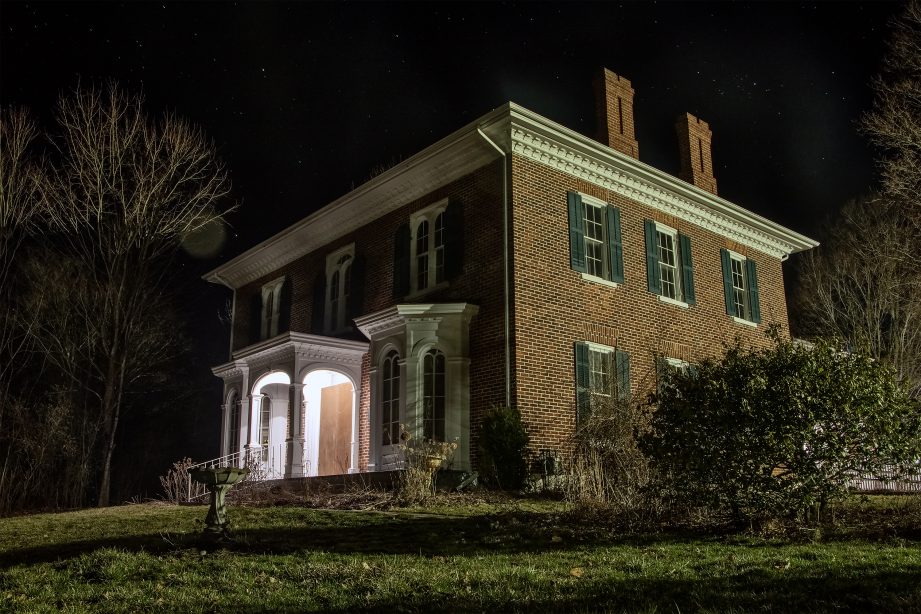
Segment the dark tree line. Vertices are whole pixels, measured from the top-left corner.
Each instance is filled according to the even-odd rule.
[[[201,130],[170,114],[154,121],[144,113],[141,96],[124,94],[114,84],[104,88],[81,87],[58,100],[53,131],[42,131],[22,108],[2,110],[0,229],[0,451],[0,512],[27,507],[70,507],[88,504],[109,505],[111,498],[114,453],[127,418],[141,423],[150,412],[162,411],[161,432],[148,432],[147,440],[159,439],[165,448],[175,433],[170,425],[198,385],[181,367],[190,355],[177,294],[183,289],[175,270],[182,242],[221,223],[229,190],[229,175]],[[140,450],[145,441],[132,442]]]

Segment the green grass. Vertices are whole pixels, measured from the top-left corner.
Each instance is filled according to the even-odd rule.
[[[584,523],[562,513],[561,503],[524,501],[497,505],[453,503],[428,510],[377,512],[313,510],[295,506],[252,508],[230,507],[230,517],[239,545],[233,549],[211,551],[198,543],[206,508],[150,504],[0,519],[0,610],[30,612],[84,611],[133,612],[154,609],[165,612],[258,611],[548,611],[734,612],[921,611],[921,546],[911,532],[919,505],[895,499],[873,498],[853,503],[839,514],[838,527],[821,542],[740,535],[708,536],[661,533],[623,536],[597,522]]]

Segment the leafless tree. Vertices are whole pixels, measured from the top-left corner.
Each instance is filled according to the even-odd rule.
[[[901,204],[878,198],[853,202],[844,207],[830,228],[822,246],[805,254],[795,300],[796,314],[802,328],[811,335],[836,337],[845,341],[852,347],[868,351],[872,356],[891,364],[916,395],[921,393],[921,271],[906,255],[905,245],[915,240],[913,227],[905,224]]]
[[[29,337],[23,330],[28,327],[28,317],[16,309],[14,302],[14,264],[25,239],[35,228],[35,221],[40,208],[39,187],[42,181],[43,166],[40,158],[32,155],[39,132],[37,126],[24,108],[5,108],[0,111],[0,455],[0,492],[9,492],[13,472],[10,465],[17,450],[13,434],[6,419],[13,405],[12,386],[16,379],[22,356],[27,352]]]
[[[140,95],[127,95],[112,84],[105,88],[81,87],[60,99],[57,110],[58,135],[51,138],[55,154],[39,190],[54,239],[48,242],[52,261],[61,263],[62,270],[72,267],[80,273],[60,282],[68,293],[66,323],[47,318],[35,336],[46,356],[74,381],[81,380],[98,407],[99,506],[109,505],[112,456],[127,391],[162,367],[170,346],[169,331],[152,326],[171,292],[170,264],[183,238],[224,217],[218,207],[229,192],[229,178],[211,143],[198,128],[171,114],[154,123],[144,114]],[[52,305],[56,288],[46,281],[38,293]]]
[[[884,194],[891,200],[902,201],[907,221],[921,229],[921,112],[921,1],[913,0],[908,2],[902,14],[893,21],[893,29],[881,74],[874,80],[873,85],[876,94],[873,108],[862,120],[861,129],[882,154],[879,161]]]

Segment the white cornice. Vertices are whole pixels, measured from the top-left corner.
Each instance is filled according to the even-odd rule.
[[[708,229],[777,258],[818,246],[817,242],[730,202],[641,162],[512,103],[510,107],[511,141],[513,153],[559,170],[610,190],[634,201]]]
[[[235,289],[256,280],[400,207],[468,174],[499,157],[499,153],[478,134],[479,128],[505,150],[598,185],[653,208],[711,230],[755,249],[779,258],[818,246],[817,242],[730,202],[647,165],[513,103],[507,103],[397,165],[302,220],[205,275],[203,279]]]
[[[212,373],[224,379],[241,374],[247,370],[254,370],[271,363],[287,360],[293,360],[295,356],[311,360],[348,364],[359,364],[362,356],[367,352],[369,344],[365,342],[293,332],[289,332],[247,347],[233,354],[232,361],[213,368]]]
[[[509,105],[503,105],[393,167],[300,221],[203,276],[209,282],[222,284],[234,289],[256,280],[398,208],[472,172],[499,157],[498,153],[477,134],[478,126],[494,133],[497,122],[507,121]]]
[[[364,335],[370,339],[382,332],[402,327],[408,320],[437,319],[447,316],[461,316],[467,324],[479,312],[479,306],[468,303],[430,303],[428,304],[399,304],[374,313],[363,316],[354,320],[355,324]]]

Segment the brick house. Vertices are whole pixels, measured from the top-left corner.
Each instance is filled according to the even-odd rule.
[[[764,344],[766,325],[788,326],[781,264],[790,254],[817,246],[816,242],[717,196],[708,124],[687,113],[677,123],[682,168],[678,179],[639,161],[633,121],[633,90],[629,81],[605,69],[596,83],[600,131],[596,141],[510,102],[497,108],[209,273],[205,278],[234,290],[231,360],[212,369],[224,381],[222,455],[260,454],[271,472],[290,477],[384,470],[397,467],[399,427],[404,423],[416,436],[458,442],[453,468],[467,470],[475,466],[478,425],[486,408],[506,403],[520,409],[534,452],[560,449],[592,402],[646,386],[657,364],[683,365],[720,351],[723,342],[738,338],[754,344]]]

